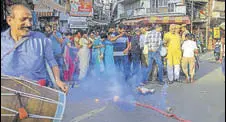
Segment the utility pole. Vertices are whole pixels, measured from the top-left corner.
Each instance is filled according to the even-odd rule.
[[[208,47],[209,33],[210,26],[210,22],[212,14],[212,6],[213,0],[208,0],[208,14],[206,26],[206,38],[205,42],[206,40],[205,45],[207,49]]]
[[[194,0],[192,0],[192,9],[191,22],[191,33],[193,33],[193,24],[194,12]]]

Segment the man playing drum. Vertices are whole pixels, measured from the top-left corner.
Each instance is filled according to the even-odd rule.
[[[62,82],[59,76],[59,69],[57,64],[54,58],[51,46],[51,41],[43,34],[39,32],[30,31],[32,24],[32,15],[30,10],[26,7],[22,5],[12,5],[9,10],[9,14],[7,17],[7,23],[9,24],[10,28],[1,34],[1,63],[2,67],[1,73],[7,75],[18,77],[23,77],[29,80],[36,80],[36,81],[47,78],[47,71],[45,63],[46,61],[52,69],[56,83],[62,91],[67,92],[68,88],[66,84]]]

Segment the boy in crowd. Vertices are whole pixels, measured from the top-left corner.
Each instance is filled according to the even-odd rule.
[[[195,68],[195,52],[197,55],[198,51],[198,50],[196,42],[192,40],[192,35],[190,34],[186,34],[185,39],[186,37],[186,39],[182,45],[183,56],[182,59],[182,68],[184,73],[186,77],[186,83],[190,82],[189,81],[189,79],[192,84],[194,82]],[[188,71],[188,64],[189,66],[189,74]],[[189,78],[190,75],[190,80]]]

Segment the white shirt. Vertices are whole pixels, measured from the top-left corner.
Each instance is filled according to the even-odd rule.
[[[186,42],[185,40],[182,46],[183,53],[183,57],[194,57],[194,52],[197,48],[198,50],[196,42],[191,40],[187,40]]]
[[[144,43],[146,40],[146,35],[145,34],[141,34],[140,37],[139,41],[140,43],[140,48],[143,48],[144,47]]]
[[[149,32],[144,33],[146,34],[141,34],[140,37],[140,41],[139,39],[140,44],[140,48],[145,48],[143,50],[143,54],[148,54],[148,45],[146,44],[145,43],[147,39],[147,33]]]

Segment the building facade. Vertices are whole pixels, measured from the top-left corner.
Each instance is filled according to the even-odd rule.
[[[182,23],[186,24],[190,24],[190,20],[188,16],[186,16],[186,7],[183,0],[123,0],[123,2],[118,3],[117,10],[117,16],[113,19],[116,21],[120,20],[121,21],[127,25],[136,25],[137,22],[143,21],[148,24],[168,24],[175,23],[182,24]]]

